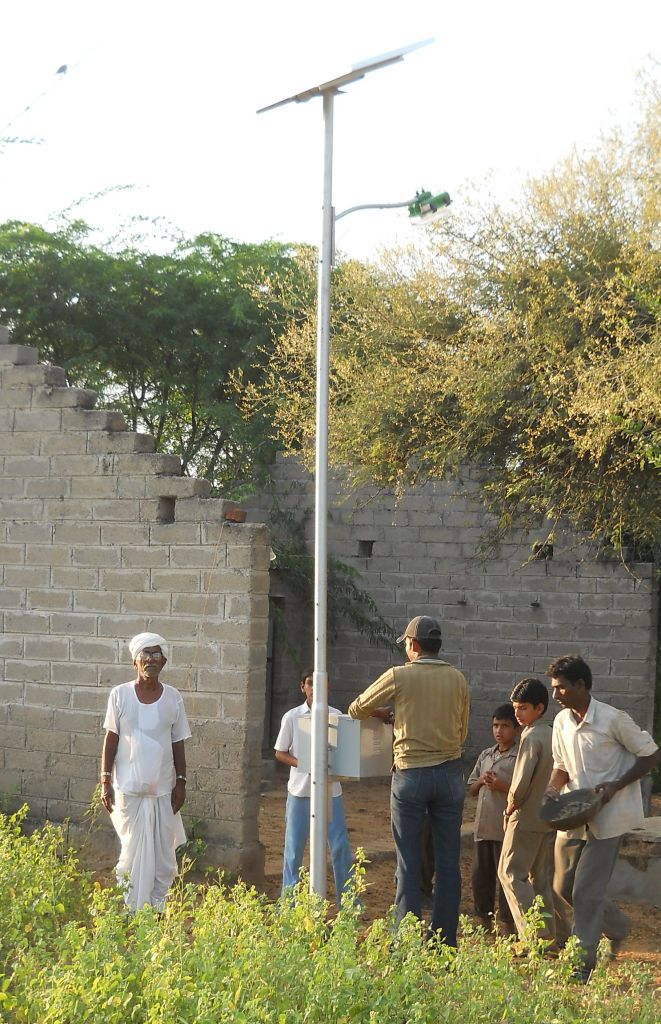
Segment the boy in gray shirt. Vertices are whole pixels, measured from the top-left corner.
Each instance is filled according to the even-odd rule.
[[[507,933],[514,930],[513,918],[497,875],[504,833],[503,818],[517,754],[517,741],[519,729],[511,702],[496,707],[493,714],[492,727],[495,744],[482,751],[467,782],[469,794],[477,797],[474,834],[473,862],[471,879],[475,912],[484,926],[489,929],[493,928],[497,894],[499,922]]]

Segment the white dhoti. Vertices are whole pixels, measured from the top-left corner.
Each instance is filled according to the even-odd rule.
[[[178,872],[175,850],[186,842],[186,837],[180,813],[173,814],[170,794],[157,797],[128,795],[116,791],[116,799],[111,818],[121,844],[120,856],[115,870],[119,884],[127,886],[125,898],[128,907],[133,911],[149,905],[158,910],[163,910],[168,889]]]

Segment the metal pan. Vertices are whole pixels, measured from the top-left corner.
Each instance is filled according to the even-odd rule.
[[[556,799],[546,797],[540,808],[540,817],[554,828],[564,831],[584,825],[594,817],[603,804],[604,795],[603,791],[597,792],[593,789],[584,788],[570,791],[561,795]]]

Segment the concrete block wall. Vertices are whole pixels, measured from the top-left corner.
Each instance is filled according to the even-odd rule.
[[[491,710],[508,698],[514,683],[528,674],[542,678],[551,659],[570,652],[582,653],[594,671],[594,696],[627,710],[643,728],[652,728],[657,627],[657,585],[654,566],[640,563],[629,570],[619,561],[595,560],[570,533],[556,534],[552,558],[530,561],[533,540],[543,540],[546,533],[514,535],[485,563],[478,558],[478,545],[487,521],[479,499],[480,479],[468,471],[462,480],[434,482],[395,498],[394,494],[355,492],[338,476],[329,483],[329,553],[360,570],[362,587],[373,597],[387,621],[398,631],[415,615],[427,613],[442,620],[444,656],[465,673],[471,685],[472,709],[467,757],[472,757],[491,741]],[[344,626],[329,642],[329,699],[342,709],[398,656],[368,643],[359,634]],[[313,482],[295,459],[280,458],[274,471],[278,506],[305,520],[311,552],[314,496]],[[285,655],[278,655],[275,669],[274,720],[292,703],[295,681]],[[291,633],[301,638],[301,662],[312,659],[310,609],[305,630],[300,628],[301,610],[293,606],[288,616],[286,597],[283,606]]]
[[[153,437],[127,430],[121,413],[94,410],[95,393],[67,386],[63,369],[38,364],[36,349],[13,345],[5,330],[0,335],[0,759],[3,794],[29,804],[32,818],[80,822],[89,806],[98,776],[104,711],[110,687],[135,677],[126,641],[140,630],[156,630],[170,641],[170,659],[162,678],[182,692],[194,737],[187,744],[189,786],[184,816],[202,819],[211,857],[224,867],[257,879],[263,869],[263,853],[257,834],[268,614],[270,536],[265,526],[233,523],[224,518],[234,503],[209,497],[209,482],[182,477],[178,458],[154,453]]]

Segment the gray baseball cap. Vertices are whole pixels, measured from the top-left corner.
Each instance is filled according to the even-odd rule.
[[[440,641],[442,637],[441,627],[438,621],[429,616],[421,615],[413,618],[408,624],[404,633],[396,639],[396,643],[402,643],[407,637],[419,640],[436,640]]]

